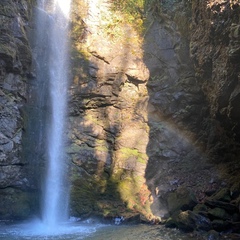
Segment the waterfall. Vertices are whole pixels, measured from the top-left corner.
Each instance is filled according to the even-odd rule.
[[[36,69],[38,81],[45,82],[46,89],[41,91],[48,91],[46,99],[47,103],[46,125],[46,145],[46,174],[43,189],[43,196],[42,213],[43,223],[49,227],[52,228],[60,222],[66,220],[68,216],[68,192],[66,155],[64,151],[64,133],[66,122],[66,113],[68,81],[69,56],[68,31],[68,18],[70,7],[70,0],[38,0],[37,15],[37,35],[36,40],[38,43],[35,50],[37,70]]]

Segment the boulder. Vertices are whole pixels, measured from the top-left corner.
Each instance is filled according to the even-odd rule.
[[[184,231],[189,232],[195,230],[202,230],[207,231],[211,229],[211,221],[206,217],[199,214],[197,214],[189,210],[185,211],[181,211],[179,214],[175,214],[171,219],[167,220],[166,226],[169,227],[175,227],[175,226]]]
[[[219,240],[220,238],[219,233],[214,230],[210,230],[208,233],[207,231],[206,238],[204,239],[209,240]]]
[[[214,219],[217,218],[215,219],[220,219],[225,220],[230,219],[230,216],[224,209],[220,208],[212,208],[214,209],[210,209],[208,212],[209,217]]]
[[[180,210],[184,211],[188,210],[192,210],[195,205],[197,204],[197,200],[193,192],[189,190],[186,188],[180,187],[174,192],[170,192],[167,197],[167,201],[169,213],[172,214]]]
[[[231,199],[230,192],[229,188],[225,188],[227,187],[223,188],[219,191],[218,191],[212,195],[212,196],[208,198],[210,201],[214,201],[229,202]]]
[[[221,232],[227,230],[231,227],[231,224],[229,222],[219,219],[215,219],[212,221],[212,225],[213,229],[219,232]]]

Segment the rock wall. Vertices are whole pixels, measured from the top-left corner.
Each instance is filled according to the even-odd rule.
[[[186,25],[192,15],[189,2],[166,3],[161,6],[161,10],[156,17],[152,16],[155,12],[150,11],[143,34],[144,38],[139,33],[130,23],[123,19],[123,12],[111,10],[111,1],[100,1],[95,5],[89,2],[84,11],[82,6],[76,4],[81,11],[74,7],[75,24],[73,29],[74,81],[71,87],[70,131],[69,135],[70,141],[68,152],[73,165],[72,182],[72,211],[74,215],[88,213],[92,211],[111,216],[124,214],[128,211],[132,214],[141,214],[150,220],[153,214],[165,218],[169,213],[169,206],[168,199],[172,192],[180,188],[187,188],[194,192],[198,199],[202,199],[203,192],[215,189],[221,181],[215,168],[208,160],[208,156],[204,151],[203,141],[204,117],[208,112],[208,104],[201,86],[197,81],[189,50],[189,25]]]
[[[209,194],[226,185],[230,188],[232,192],[239,191],[239,179],[238,175],[239,165],[239,119],[238,108],[236,104],[238,98],[239,80],[239,36],[238,32],[239,26],[239,1],[173,1],[173,2],[163,1],[157,12],[157,18],[160,26],[153,25],[151,31],[157,31],[158,38],[150,38],[150,44],[146,35],[146,51],[154,44],[152,48],[160,63],[153,68],[154,62],[147,64],[151,74],[158,72],[154,77],[149,79],[148,85],[150,99],[149,103],[154,106],[149,115],[149,125],[151,129],[151,118],[158,114],[157,123],[165,123],[162,128],[168,129],[171,134],[167,134],[166,130],[158,130],[159,134],[156,138],[149,136],[155,141],[149,142],[149,162],[156,173],[147,167],[146,175],[150,188],[156,188],[156,196],[160,200],[155,202],[157,209],[163,210],[165,205],[169,214],[172,209],[172,193],[168,193],[171,188],[177,195],[182,187],[194,192],[199,202],[203,201]],[[161,146],[161,155],[157,151],[157,146]],[[153,137],[157,134],[153,124]],[[146,64],[149,60],[149,56],[146,56]],[[158,53],[155,46],[160,46]]]
[[[213,190],[221,181],[216,168],[210,161],[203,144],[203,130],[205,122],[204,116],[208,111],[208,105],[201,87],[196,78],[194,66],[191,59],[189,49],[189,37],[190,35],[188,22],[191,18],[190,4],[186,1],[178,1],[171,3],[167,1],[161,5],[156,17],[151,19],[151,25],[145,35],[144,52],[145,50],[145,62],[150,72],[150,77],[147,84],[149,97],[148,110],[148,124],[150,128],[149,139],[147,153],[149,158],[145,175],[154,200],[152,207],[152,211],[158,216],[165,217],[172,213],[176,203],[171,203],[172,194],[180,192],[189,192],[189,195],[194,194],[198,200],[202,199],[205,191]]]
[[[23,0],[19,1],[5,0],[0,1],[0,92],[0,177],[0,219],[19,218],[24,218],[29,215],[31,202],[29,195],[27,191],[29,184],[25,169],[27,164],[24,158],[22,158],[22,143],[24,128],[24,115],[22,110],[27,98],[27,84],[31,63],[31,51],[28,42],[26,31],[30,15],[30,1]]]
[[[87,1],[87,6],[83,6],[84,2],[75,1],[73,17],[74,21],[73,38],[74,47],[73,52],[74,80],[71,87],[69,137],[70,143],[68,151],[72,164],[72,190],[71,194],[73,215],[96,213],[107,217],[120,215],[124,213],[131,216],[133,212],[139,212],[151,218],[149,193],[144,176],[148,158],[147,150],[149,127],[147,123],[148,94],[146,84],[149,77],[149,72],[143,60],[142,39],[139,34],[125,19],[121,11],[111,10],[111,1]]]
[[[209,1],[205,2],[196,2],[192,3],[192,12],[193,16],[191,30],[191,42],[190,46],[192,59],[193,59],[198,83],[201,85],[209,107],[209,111],[207,123],[205,127],[206,132],[208,132],[206,146],[217,163],[223,162],[235,161],[236,171],[239,166],[238,162],[239,136],[239,112],[238,108],[239,88],[239,23],[239,5],[238,1]]]
[[[204,201],[207,195],[226,185],[229,179],[222,169],[229,170],[228,162],[238,164],[235,159],[238,147],[238,117],[236,104],[238,96],[238,20],[238,4],[233,1],[210,1],[163,1],[150,6],[145,21],[146,25],[142,35],[127,21],[122,19],[122,12],[111,10],[111,1],[100,1],[95,5],[89,1],[85,7],[79,2],[75,2],[73,37],[73,53],[74,79],[71,90],[69,137],[70,141],[68,152],[73,165],[72,182],[72,213],[77,215],[92,212],[100,213],[106,216],[112,216],[129,212],[133,215],[139,213],[150,219],[154,216],[166,217],[174,212],[175,204],[172,199],[185,195],[189,200],[194,194],[194,201]]]
[[[157,217],[166,218],[184,205],[184,210],[191,210],[196,203],[205,201],[206,197],[224,186],[235,193],[239,188],[239,180],[236,174],[239,168],[239,136],[240,132],[238,103],[239,93],[239,3],[235,1],[159,1],[147,9],[147,16],[136,4],[134,14],[108,0],[73,1],[72,24],[72,81],[69,91],[69,114],[67,134],[67,150],[69,161],[71,189],[71,216],[88,216],[92,214],[108,217],[123,216],[127,218],[138,217],[145,220],[152,220]],[[31,2],[26,0],[12,1],[2,0],[0,4],[0,19],[1,23],[0,52],[1,85],[0,94],[0,218],[5,219],[13,218],[18,219],[27,217],[39,208],[35,198],[39,198],[44,158],[41,150],[44,146],[44,139],[35,138],[36,132],[41,132],[39,118],[47,113],[40,112],[36,102],[38,83],[35,83],[34,74],[30,73],[31,52],[26,31],[30,16]],[[32,46],[32,54],[36,46]]]

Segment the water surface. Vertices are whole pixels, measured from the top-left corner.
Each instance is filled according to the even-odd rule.
[[[157,225],[147,225],[143,224],[133,225],[113,225],[101,224],[87,221],[83,222],[69,223],[63,224],[54,229],[49,229],[45,226],[38,222],[33,223],[11,224],[0,224],[0,239],[9,240],[29,240],[27,239],[36,240],[83,240],[81,239],[90,240],[192,240],[197,238],[192,237],[189,235],[182,233],[178,230],[174,229],[167,229],[163,226]]]

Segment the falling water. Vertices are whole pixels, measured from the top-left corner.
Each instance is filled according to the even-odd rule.
[[[67,168],[65,163],[64,142],[64,135],[66,112],[68,80],[68,16],[70,8],[70,0],[38,0],[38,10],[37,27],[42,36],[38,35],[45,40],[39,42],[37,51],[41,51],[37,55],[42,56],[37,60],[42,68],[40,71],[47,71],[43,75],[44,81],[48,80],[47,84],[49,93],[46,101],[49,101],[49,104],[47,120],[48,123],[46,136],[47,140],[47,161],[45,182],[43,190],[44,194],[43,199],[42,216],[44,224],[50,228],[54,228],[58,223],[67,219],[68,199],[66,175]]]

